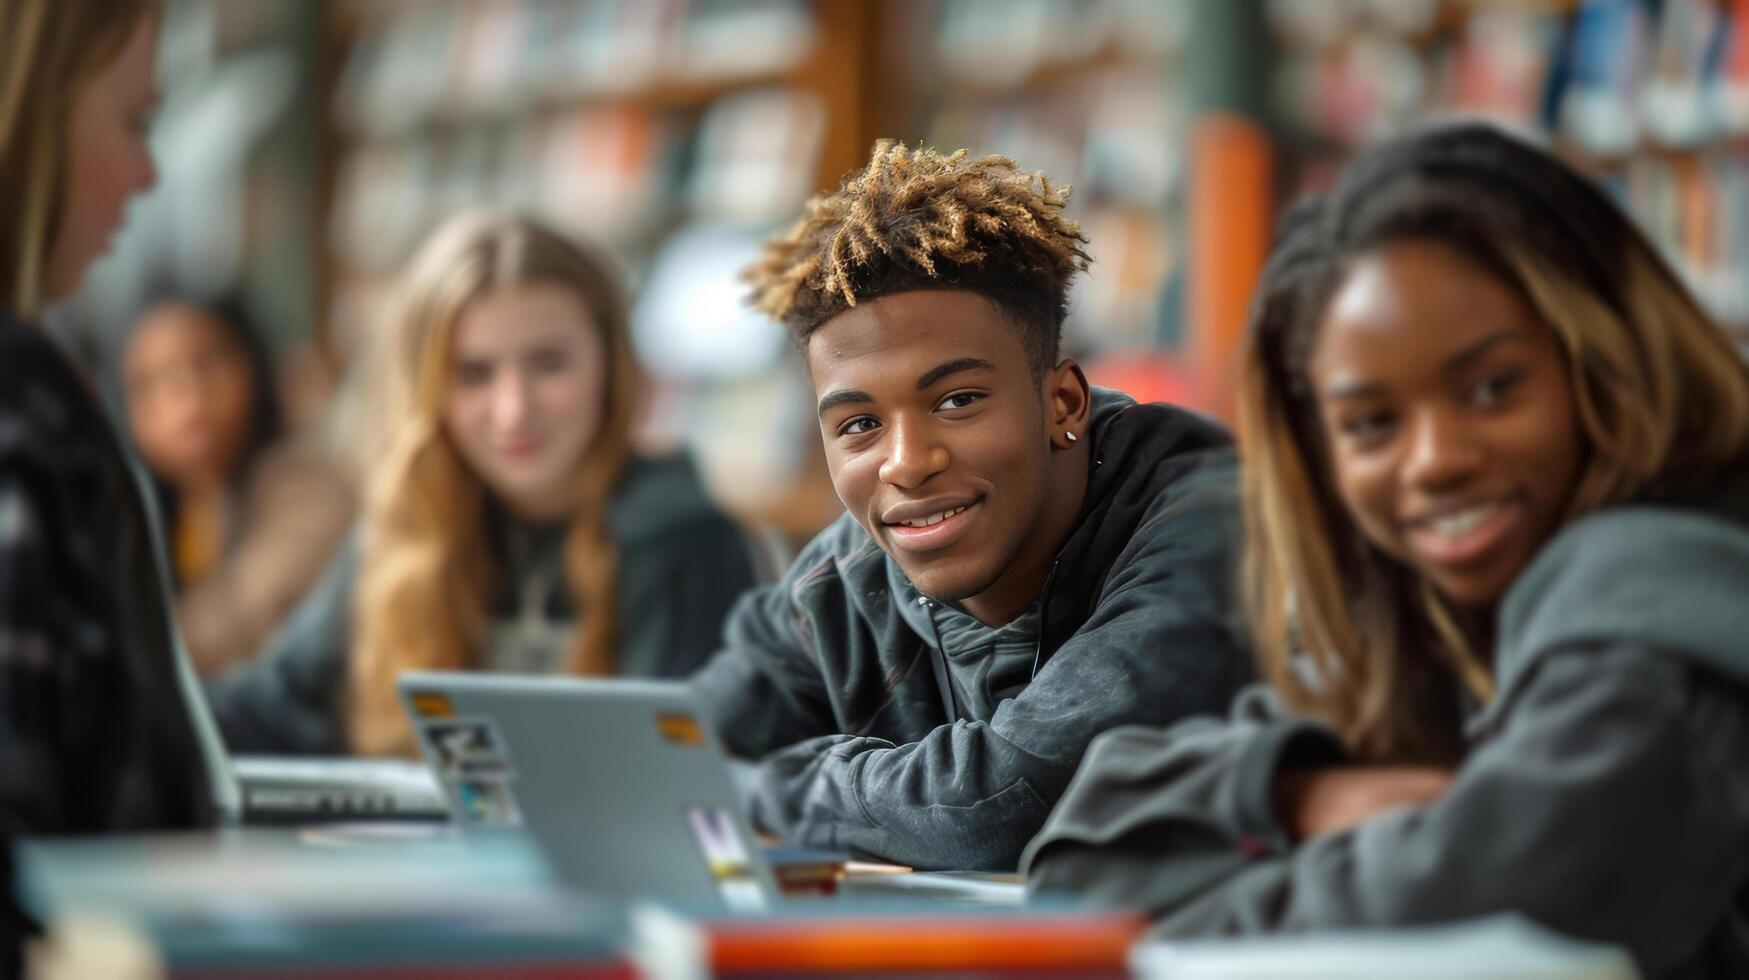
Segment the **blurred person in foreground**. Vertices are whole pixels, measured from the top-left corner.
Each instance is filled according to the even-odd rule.
[[[640,380],[631,355],[624,290],[602,258],[533,221],[487,212],[457,217],[432,235],[411,262],[375,373],[386,432],[369,474],[360,528],[259,660],[211,685],[212,700],[228,742],[235,750],[298,753],[408,754],[417,750],[394,685],[398,673],[415,669],[643,677],[686,676],[713,650],[724,615],[738,594],[754,582],[749,539],[709,499],[689,457],[645,458],[631,447],[634,401]]]
[[[747,787],[756,824],[808,846],[846,849],[917,867],[1012,870],[1094,736],[1111,726],[1223,711],[1251,669],[1232,629],[1231,586],[1237,529],[1234,461],[1226,431],[1192,412],[1090,387],[1079,365],[1059,353],[1068,284],[1087,261],[1079,228],[1062,214],[1067,192],[1007,160],[884,144],[835,191],[812,199],[798,224],[770,242],[750,273],[758,307],[791,327],[812,381],[830,477],[848,512],[806,547],[780,583],[749,595],[731,615],[722,651],[694,681],[707,711],[730,751],[754,762]]]
[[[46,304],[71,294],[119,225],[127,200],[155,182],[144,136],[154,104],[153,62],[159,15],[156,4],[20,0],[6,5],[0,111],[0,181],[7,220],[0,224],[0,424],[0,693],[0,817],[16,830],[39,833],[198,825],[209,819],[206,778],[178,694],[174,637],[140,484],[94,397],[91,380],[31,322]]]
[[[1604,193],[1546,152],[1479,123],[1430,130],[1372,150],[1350,165],[1333,191],[1288,215],[1251,317],[1242,387],[1249,605],[1269,685],[1240,700],[1232,719],[1111,733],[1096,743],[1061,806],[1029,852],[1030,886],[1152,912],[1171,937],[1411,926],[1515,911],[1557,931],[1626,948],[1649,977],[1749,977],[1749,374],[1728,340],[1644,236]]]
[[[142,486],[82,371],[34,324],[44,307],[75,292],[91,262],[104,252],[129,199],[155,182],[145,136],[155,104],[154,61],[160,5],[126,0],[9,0],[0,7],[0,298],[0,832],[8,836],[198,827],[213,821],[211,783],[181,693],[176,640]],[[0,970],[16,971],[17,917],[7,915]]]
[[[352,493],[338,469],[312,448],[285,435],[270,356],[234,302],[202,302],[165,294],[148,304],[131,331],[122,359],[122,385],[132,437],[154,478],[176,586],[176,617],[196,669],[207,676],[252,657],[321,571],[352,520]]]

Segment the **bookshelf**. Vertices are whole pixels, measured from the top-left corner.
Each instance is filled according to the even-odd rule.
[[[1183,51],[1190,28],[1189,3],[1130,2],[1074,3],[1045,0],[937,0],[904,4],[886,51],[891,74],[901,80],[902,134],[946,150],[967,146],[974,154],[1001,153],[1074,187],[1069,209],[1089,237],[1093,266],[1074,287],[1065,337],[1068,353],[1088,361],[1096,382],[1116,375],[1119,363],[1181,347],[1184,337],[1180,282],[1183,273],[1186,104],[1183,98]],[[1152,382],[1132,374],[1130,384]]]
[[[797,214],[806,196],[861,163],[876,136],[873,43],[881,6],[856,0],[337,0],[327,6],[326,132],[321,340],[337,361],[351,361],[364,333],[384,314],[397,272],[426,233],[448,215],[479,204],[520,208],[607,249],[622,261],[635,297],[634,334],[650,377],[642,425],[645,443],[692,445],[717,496],[744,518],[797,538],[811,534],[838,513],[810,424],[792,408],[800,384],[779,329],[740,310],[734,271],[767,232]]]
[[[349,0],[331,6],[329,35],[335,64],[330,99],[331,170],[328,244],[332,252],[328,326],[343,347],[372,295],[392,277],[418,240],[440,219],[460,208],[485,203],[527,208],[581,236],[604,243],[640,270],[667,233],[687,220],[777,221],[794,213],[827,172],[855,164],[846,147],[864,142],[853,58],[845,58],[846,38],[867,15],[854,0],[647,0],[544,2],[537,0]]]
[[[801,373],[779,331],[740,310],[732,272],[763,236],[798,213],[805,197],[862,164],[880,136],[1010,156],[1075,188],[1070,210],[1091,237],[1095,264],[1073,293],[1066,345],[1102,381],[1149,396],[1193,401],[1181,288],[1185,253],[1186,107],[1180,94],[1190,1],[1118,0],[335,0],[327,15],[325,222],[322,300],[324,343],[342,361],[383,308],[397,271],[416,242],[443,215],[479,202],[524,207],[621,256],[639,299],[633,326],[654,381],[645,414],[646,441],[692,446],[717,496],[744,518],[802,540],[837,515]]]
[[[728,2],[595,2],[348,0],[335,6],[330,31],[339,64],[332,90],[331,328],[342,340],[355,325],[347,298],[384,284],[434,218],[468,202],[538,205],[583,235],[603,240],[641,268],[661,239],[698,210],[745,224],[776,223],[795,214],[804,196],[862,163],[875,138],[885,136],[1010,155],[1077,187],[1072,209],[1088,224],[1098,259],[1070,332],[1088,348],[1152,348],[1177,336],[1176,312],[1158,303],[1177,264],[1176,223],[1182,197],[1184,112],[1175,90],[1187,19],[1186,3],[951,0]],[[770,173],[733,184],[770,187],[755,201],[711,189],[711,174],[739,167]],[[711,56],[713,37],[767,39],[732,57]],[[782,146],[759,160],[759,144]]]
[[[1485,116],[1540,137],[1618,196],[1718,319],[1749,345],[1749,3],[1742,0],[1547,0],[1519,3],[1450,0],[1408,3],[1346,2],[1296,3],[1286,0],[1269,5],[1278,66],[1274,72],[1275,106],[1296,175],[1289,185],[1300,191],[1324,186],[1354,148],[1426,118],[1457,114]]]

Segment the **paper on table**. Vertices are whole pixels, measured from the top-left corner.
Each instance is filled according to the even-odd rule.
[[[1634,980],[1639,976],[1627,954],[1610,947],[1579,942],[1548,931],[1519,916],[1505,915],[1442,927],[1211,940],[1161,941],[1138,945],[1130,960],[1134,976],[1147,980],[1388,980],[1412,977],[1421,980]]]

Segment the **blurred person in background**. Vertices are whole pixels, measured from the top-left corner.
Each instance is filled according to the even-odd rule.
[[[299,601],[328,560],[352,519],[352,494],[340,472],[313,449],[285,436],[271,358],[235,303],[204,303],[167,295],[150,302],[133,326],[122,359],[122,384],[132,436],[154,478],[175,579],[177,620],[197,669],[209,675],[253,656],[287,611]]]
[[[154,59],[161,10],[157,3],[122,0],[9,0],[0,6],[0,292],[0,833],[6,836],[199,827],[213,821],[211,783],[185,703],[168,594],[141,484],[83,373],[34,323],[46,305],[71,295],[118,228],[128,201],[156,180],[145,137],[155,104]],[[0,969],[15,973],[19,917],[9,914],[1,931]]]
[[[748,538],[708,498],[689,457],[642,458],[630,444],[639,377],[631,357],[624,292],[604,260],[533,221],[489,212],[458,217],[434,233],[409,265],[398,309],[370,378],[380,389],[381,446],[367,479],[360,529],[258,663],[220,679],[210,691],[229,744],[235,750],[307,753],[407,754],[416,748],[394,686],[400,671],[439,669],[598,676],[685,676],[715,648],[724,614],[755,578]]]
[[[1371,150],[1348,167],[1333,192],[1289,214],[1252,314],[1242,391],[1249,608],[1269,686],[1242,697],[1231,722],[1202,718],[1172,730],[1129,729],[1098,741],[1047,828],[1029,848],[1030,887],[1153,912],[1171,937],[1413,926],[1515,911],[1559,932],[1626,948],[1647,977],[1749,977],[1749,465],[1749,371],[1656,249],[1602,191],[1544,151],[1479,123],[1439,128]]]

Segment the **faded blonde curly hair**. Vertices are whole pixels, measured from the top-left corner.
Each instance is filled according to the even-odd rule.
[[[1071,188],[1054,186],[1043,172],[1026,173],[1010,158],[995,155],[971,160],[965,148],[948,155],[884,140],[877,143],[867,167],[847,174],[837,190],[813,197],[796,223],[766,243],[760,258],[745,271],[755,308],[790,326],[800,344],[819,326],[863,300],[919,289],[964,289],[980,294],[1003,310],[1020,328],[1032,367],[1041,373],[1056,360],[1070,281],[1091,262],[1079,226],[1063,214]]]

